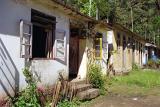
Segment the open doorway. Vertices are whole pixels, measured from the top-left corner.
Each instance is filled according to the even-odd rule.
[[[31,12],[31,21],[33,24],[33,29],[32,46],[32,58],[43,58],[52,59],[53,57],[53,47],[55,39],[55,32],[56,18],[52,16],[47,15],[45,14],[32,9]]]

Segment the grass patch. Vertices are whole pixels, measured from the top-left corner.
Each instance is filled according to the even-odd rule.
[[[131,73],[129,75],[123,76],[114,77],[112,80],[112,84],[109,89],[111,92],[116,93],[127,95],[147,95],[148,93],[152,94],[153,93],[148,91],[154,90],[154,95],[157,92],[157,94],[160,94],[160,92],[157,91],[155,93],[155,91],[157,88],[160,89],[160,72],[159,72],[152,70],[133,70],[135,71],[131,71]]]
[[[120,84],[124,84],[129,86],[131,85],[135,85],[140,87],[149,88],[160,86],[160,72],[155,71],[151,70],[142,70],[140,71],[132,71],[129,75],[125,76],[121,76],[113,78],[113,81],[111,82],[118,84],[116,83]]]

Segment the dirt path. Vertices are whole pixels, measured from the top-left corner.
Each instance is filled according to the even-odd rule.
[[[160,107],[160,96],[156,96],[140,97],[130,97],[114,96],[106,96],[102,97],[98,99],[92,104],[91,103],[90,107]]]

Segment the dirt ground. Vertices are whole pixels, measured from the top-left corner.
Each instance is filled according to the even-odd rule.
[[[136,97],[131,97],[117,96],[119,95],[113,96],[110,95],[108,96],[109,95],[105,96],[99,98],[90,105],[89,107],[160,107],[160,96],[152,96],[138,97],[134,96]]]

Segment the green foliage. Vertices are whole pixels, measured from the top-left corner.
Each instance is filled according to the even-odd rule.
[[[81,104],[80,103],[78,100],[69,101],[65,99],[66,100],[62,100],[62,101],[58,103],[57,107],[77,107]]]
[[[101,67],[97,64],[91,64],[89,68],[88,76],[89,82],[94,86],[92,87],[99,88],[101,93],[101,94],[105,94],[105,90],[107,81],[107,77],[106,77],[103,75]]]
[[[130,86],[136,86],[144,88],[148,88],[159,87],[160,85],[160,72],[155,71],[151,70],[144,70],[146,71],[140,70],[142,71],[135,71],[130,73],[130,75],[125,76],[121,76],[113,78],[113,84],[116,84],[123,85],[121,84],[125,85],[123,84]]]
[[[160,24],[160,16],[156,16],[155,18],[154,16],[153,23],[155,28],[159,28]]]
[[[92,17],[95,17],[96,15],[96,11],[97,7],[99,11],[100,20],[107,19],[112,23],[119,23],[132,30],[132,18],[133,20],[133,31],[141,35],[146,37],[148,40],[153,41],[154,41],[154,35],[157,43],[159,42],[160,26],[160,18],[159,14],[160,14],[158,5],[159,6],[160,5],[159,2],[155,2],[155,0],[113,0],[91,0],[92,2],[90,7],[90,0],[68,0],[66,1],[70,1],[69,4],[73,4],[76,7],[83,13],[87,15],[89,15],[89,10],[90,12]],[[131,10],[133,14],[131,16]],[[90,9],[91,6],[91,11]]]
[[[36,84],[36,82],[34,78],[33,77],[32,73],[26,68],[23,70],[23,73],[26,78],[26,82],[28,83],[26,88],[19,94],[20,95],[16,97],[13,102],[13,107],[40,107],[39,95],[36,89],[37,89]]]

